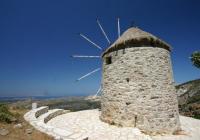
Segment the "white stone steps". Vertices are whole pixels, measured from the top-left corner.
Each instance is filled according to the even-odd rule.
[[[53,118],[64,113],[64,110],[62,109],[52,109],[54,110],[49,110],[48,112],[44,114],[39,117],[38,116],[38,121],[40,121],[46,123]]]
[[[34,121],[37,121],[36,115],[35,114],[39,115],[39,116],[47,112],[48,110],[47,111],[48,107],[49,106],[44,106],[40,107],[36,109],[31,110],[24,115],[24,119],[29,122],[32,121],[30,122]]]
[[[49,108],[48,106],[43,106],[45,107],[41,107],[38,109],[33,109],[33,111],[36,110],[35,113],[35,117],[37,118],[42,115],[48,112]]]
[[[48,106],[45,106],[34,109],[28,112],[24,115],[25,120],[27,121],[33,126],[37,129],[54,137],[57,138],[61,136],[64,137],[70,134],[66,131],[58,128],[54,128],[46,123],[53,118],[57,117],[58,116],[69,112],[69,110],[57,109],[47,110],[49,109]]]

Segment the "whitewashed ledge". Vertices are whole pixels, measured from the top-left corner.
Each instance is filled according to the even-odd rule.
[[[114,126],[100,121],[99,116],[100,111],[96,109],[94,110],[87,110],[67,113],[63,110],[57,109],[51,110],[41,115],[37,118],[35,117],[35,113],[40,110],[46,107],[40,107],[40,108],[32,110],[25,114],[24,117],[27,121],[37,129],[52,136],[58,140],[200,140],[200,120],[195,119],[187,117],[180,116],[181,123],[182,129],[184,133],[180,135],[171,135],[155,136],[151,136],[141,133],[139,129],[135,128],[127,127],[122,127],[124,128]],[[49,117],[47,123],[44,123],[45,118]],[[63,113],[59,112],[63,111]]]
[[[24,119],[28,122],[34,127],[38,130],[52,136],[57,139],[57,138],[61,139],[59,135],[59,134],[57,135],[56,133],[52,132],[54,131],[58,128],[53,128],[53,127],[47,124],[47,122],[53,118],[59,116],[57,115],[61,115],[70,112],[67,110],[59,109],[47,110],[49,109],[48,106],[42,106],[44,107],[40,107],[36,109],[31,110],[24,115]],[[59,131],[58,129],[57,131]]]

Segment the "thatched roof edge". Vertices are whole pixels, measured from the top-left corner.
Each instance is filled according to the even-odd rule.
[[[129,29],[123,33],[121,37],[116,40],[112,45],[103,52],[102,57],[107,53],[117,50],[122,49],[129,47],[134,47],[151,46],[156,47],[163,48],[169,51],[171,51],[171,46],[162,40],[158,38],[151,34],[141,30],[138,28],[131,28]]]

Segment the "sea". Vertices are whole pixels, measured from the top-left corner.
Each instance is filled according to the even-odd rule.
[[[42,100],[53,99],[57,99],[62,98],[73,97],[71,96],[24,96],[20,97],[0,97],[0,103],[9,102],[13,102],[27,100],[29,99],[34,100]],[[75,97],[84,96],[82,95],[75,95],[77,96],[73,96]]]

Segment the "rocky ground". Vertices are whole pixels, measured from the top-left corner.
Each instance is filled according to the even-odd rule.
[[[179,110],[180,114],[184,115],[185,116],[193,117],[199,119],[200,119],[200,79],[198,79],[196,80],[190,81],[176,86],[178,98],[179,104]]]
[[[11,109],[9,110],[13,113],[17,113],[18,114],[16,118],[16,119],[9,123],[4,122],[0,122],[0,140],[53,140],[53,138],[35,129],[27,122],[23,119],[23,115],[27,112],[27,110],[17,109]]]

